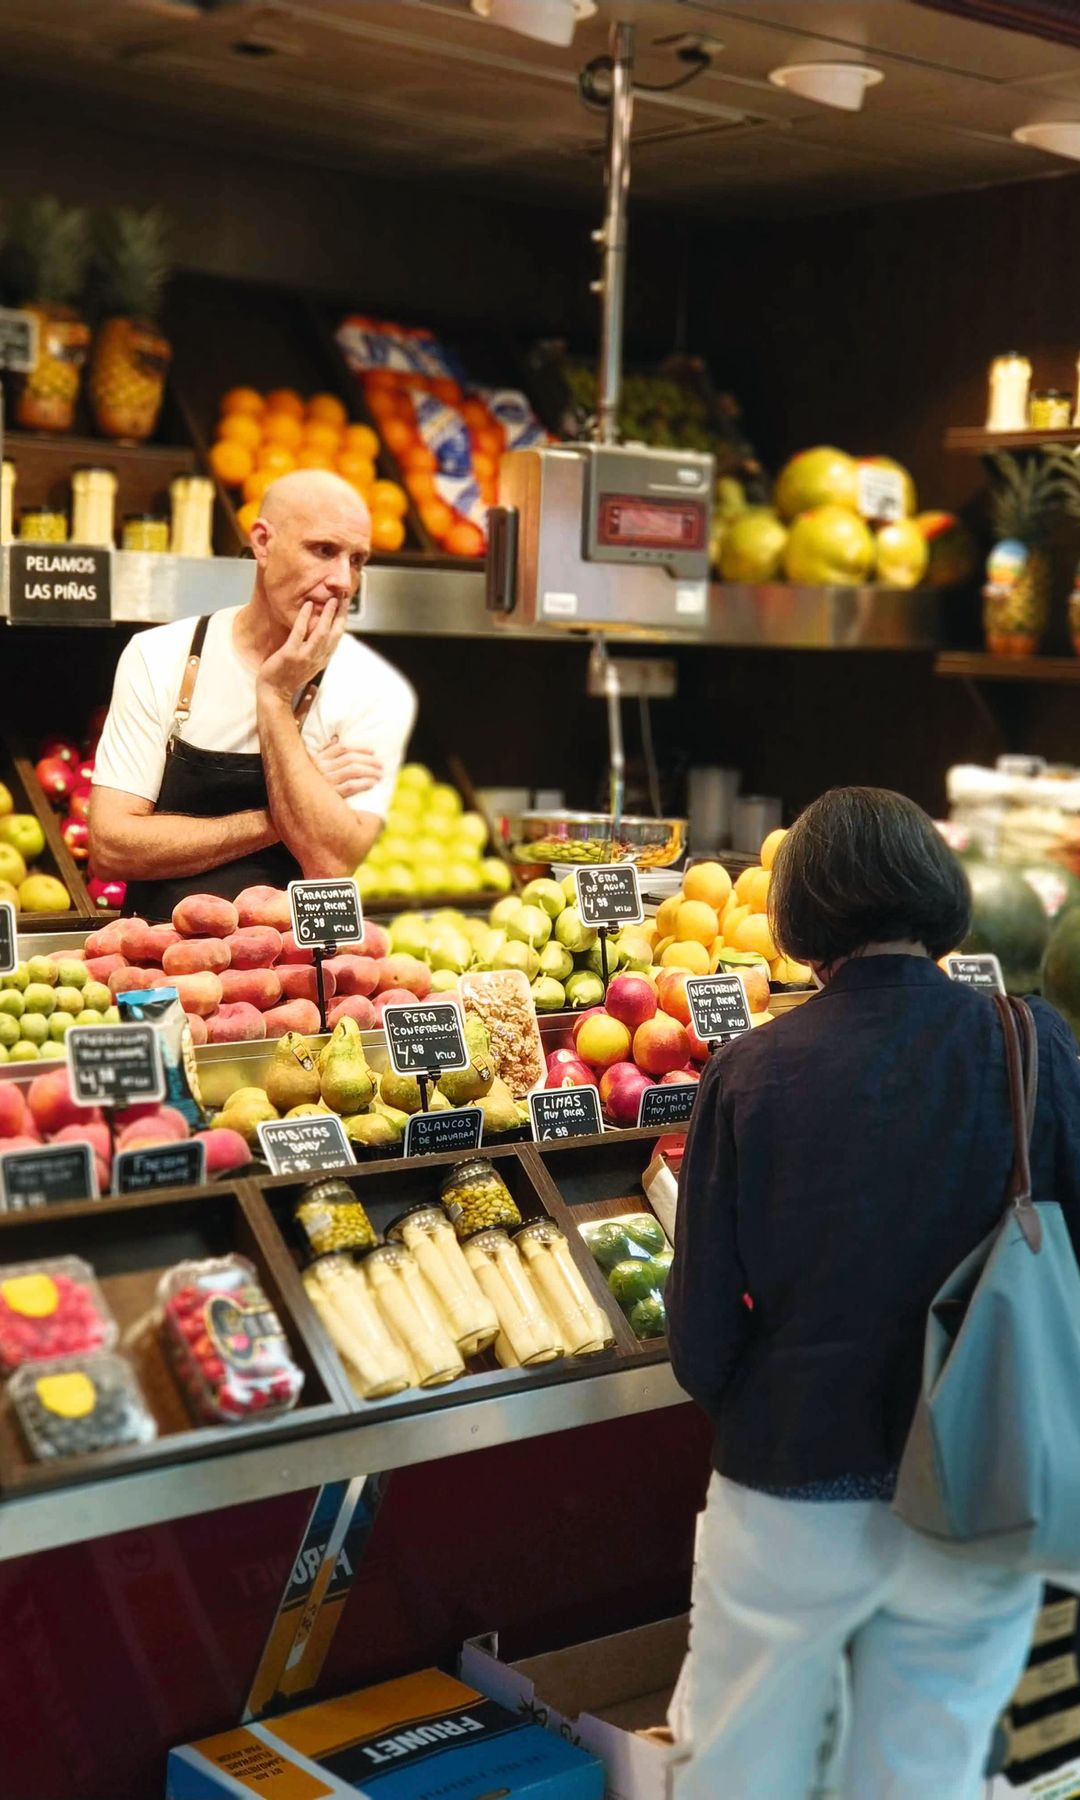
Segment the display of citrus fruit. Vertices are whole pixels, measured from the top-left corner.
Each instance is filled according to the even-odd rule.
[[[682,891],[685,899],[704,902],[718,913],[722,911],[733,890],[731,877],[722,865],[713,861],[705,861],[692,866],[685,875]]]
[[[302,424],[292,413],[281,409],[266,412],[262,421],[263,443],[268,444],[281,444],[294,453],[300,448],[304,435]]]
[[[212,446],[209,455],[209,461],[214,472],[226,486],[239,487],[251,472],[253,465],[252,450],[230,439],[221,439]]]
[[[486,539],[482,530],[471,521],[461,520],[453,524],[443,539],[444,547],[450,554],[463,557],[482,558],[486,550]]]
[[[373,460],[377,458],[380,447],[378,435],[372,428],[364,424],[349,424],[344,427],[341,439],[341,448],[354,451]]]
[[[252,526],[259,516],[260,510],[258,501],[246,501],[238,510],[236,516],[237,524],[240,530],[245,536],[249,535]]]
[[[384,512],[375,512],[372,517],[371,538],[373,551],[392,552],[401,548],[405,538],[405,528],[403,520],[398,516]]]
[[[371,460],[354,451],[346,451],[337,456],[335,466],[340,475],[355,486],[366,488],[374,484],[376,477],[375,467]]]
[[[302,448],[297,452],[296,459],[297,467],[301,469],[315,469],[332,472],[334,468],[334,462],[332,457],[323,451],[307,446]]]
[[[370,500],[373,511],[391,514],[400,518],[404,517],[408,508],[408,498],[404,489],[394,482],[387,480],[376,480],[372,487]]]
[[[253,388],[245,386],[236,386],[226,393],[221,402],[221,410],[223,414],[244,413],[257,418],[264,412],[265,404],[262,395]]]
[[[347,418],[347,409],[338,397],[330,393],[320,392],[310,397],[307,404],[307,415],[310,420],[320,421],[338,430],[345,425]]]
[[[282,444],[272,442],[264,445],[258,453],[256,465],[258,469],[271,471],[274,478],[291,472],[297,467],[296,458],[292,451]]]
[[[706,947],[710,947],[718,935],[720,929],[718,916],[713,907],[700,900],[687,899],[678,906],[675,921],[675,934],[678,942],[695,941]]]
[[[283,411],[292,413],[297,420],[303,420],[305,410],[304,403],[298,392],[294,388],[284,387],[273,390],[266,395],[265,405],[268,412]]]
[[[244,503],[260,504],[263,496],[267,490],[278,477],[277,471],[270,468],[256,468],[248,475],[243,484]]]
[[[262,440],[262,429],[259,420],[247,413],[238,412],[224,415],[219,422],[217,434],[218,441],[231,441],[239,443],[253,451],[258,448]]]
[[[766,870],[771,870],[780,846],[787,834],[785,828],[778,828],[768,834],[762,845],[760,854],[761,864]]]

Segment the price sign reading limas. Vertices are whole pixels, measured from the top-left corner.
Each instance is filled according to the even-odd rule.
[[[717,974],[687,978],[686,991],[694,1032],[707,1043],[726,1040],[751,1029],[749,1004],[743,980],[736,974]]]
[[[434,1074],[467,1068],[470,1059],[465,1045],[461,1012],[453,1000],[440,998],[413,1005],[395,1005],[385,1007],[383,1022],[392,1067],[398,1075]]]
[[[9,901],[0,901],[0,976],[13,972],[18,963],[17,944],[16,917],[14,905]]]
[[[164,1099],[166,1091],[157,1028],[147,1023],[72,1027],[64,1038],[72,1097],[76,1104],[90,1107],[99,1105],[112,1106]]]
[[[206,1177],[206,1150],[203,1141],[189,1140],[116,1152],[112,1165],[112,1193],[119,1196],[158,1188],[204,1184]]]
[[[541,1091],[530,1095],[529,1101],[533,1138],[539,1142],[597,1135],[604,1131],[596,1086],[586,1085]]]
[[[660,1127],[665,1128],[686,1124],[691,1116],[697,1094],[698,1082],[688,1081],[664,1084],[659,1083],[643,1091],[639,1108],[638,1128]]]
[[[361,942],[364,936],[364,923],[359,893],[354,879],[347,877],[321,880],[298,880],[289,883],[288,891],[294,934],[298,944],[312,948],[323,948]]]
[[[16,1150],[0,1154],[0,1209],[14,1211],[56,1203],[99,1198],[93,1151],[88,1143],[70,1142],[31,1150]]]
[[[627,863],[575,869],[579,908],[583,923],[589,927],[619,927],[643,922],[644,916],[636,866]]]
[[[404,1151],[405,1157],[454,1151],[474,1151],[479,1148],[482,1140],[483,1114],[479,1107],[462,1107],[454,1110],[413,1114],[409,1119],[405,1130]]]
[[[998,956],[988,953],[967,955],[954,954],[946,957],[946,969],[950,979],[988,992],[1007,993]]]
[[[298,1174],[355,1164],[356,1155],[345,1133],[340,1118],[330,1115],[305,1115],[298,1118],[261,1122],[258,1126],[258,1137],[267,1162],[275,1175]]]

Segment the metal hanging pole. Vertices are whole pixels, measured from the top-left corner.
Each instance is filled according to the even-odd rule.
[[[611,27],[612,86],[608,122],[605,216],[603,226],[593,233],[594,240],[603,247],[603,277],[592,286],[601,294],[602,314],[596,441],[604,445],[617,443],[617,419],[621,385],[627,246],[627,202],[630,167],[630,144],[633,100],[632,77],[634,28],[631,23],[615,21]]]

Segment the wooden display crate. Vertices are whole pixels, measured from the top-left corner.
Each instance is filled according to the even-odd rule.
[[[5,1392],[0,1398],[0,1491],[24,1493],[164,1463],[181,1462],[326,1428],[344,1418],[351,1397],[285,1247],[257,1192],[247,1183],[205,1189],[171,1189],[152,1195],[57,1206],[0,1215],[0,1267],[76,1254],[90,1265],[121,1330],[117,1350],[129,1357],[160,1433],[154,1442],[78,1457],[37,1462],[30,1457]],[[155,1293],[160,1276],[182,1260],[224,1256],[233,1251],[248,1258],[285,1331],[292,1357],[305,1376],[298,1406],[277,1418],[225,1426],[192,1425],[161,1342],[155,1318]]]
[[[41,825],[45,838],[45,850],[33,863],[33,867],[43,873],[53,875],[62,881],[72,900],[71,909],[61,913],[20,913],[17,923],[19,933],[87,930],[110,915],[100,915],[91,900],[82,875],[63,840],[58,822],[34,774],[33,766],[27,757],[11,753],[0,738],[0,781],[11,791],[15,811],[34,815]]]

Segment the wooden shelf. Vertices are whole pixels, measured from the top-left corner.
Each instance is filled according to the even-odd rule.
[[[980,652],[942,652],[935,659],[934,672],[937,676],[956,679],[1035,682],[1061,685],[1080,684],[1080,657],[1049,657],[1011,658]]]
[[[986,455],[1005,450],[1033,450],[1049,446],[1070,447],[1080,446],[1080,429],[1062,428],[1054,430],[988,431],[984,426],[950,427],[945,434],[944,442],[946,450],[981,455]]]

